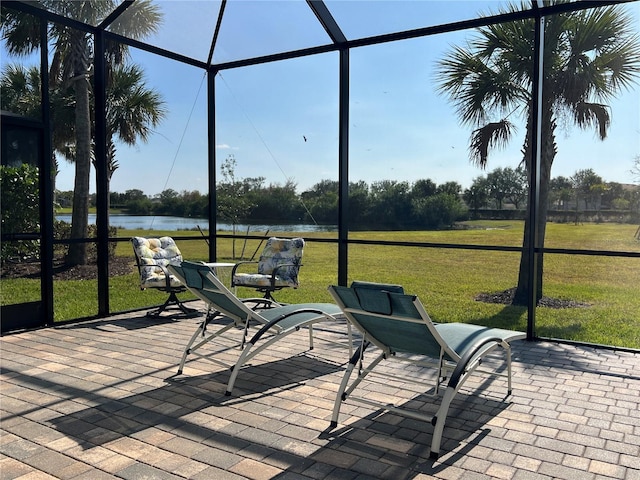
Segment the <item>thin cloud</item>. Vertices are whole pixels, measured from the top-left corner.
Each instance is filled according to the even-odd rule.
[[[216,147],[216,149],[225,150],[237,150],[241,149],[239,147],[231,146],[227,144],[217,144]]]

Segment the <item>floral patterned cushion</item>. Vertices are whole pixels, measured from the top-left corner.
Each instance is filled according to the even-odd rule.
[[[159,288],[166,287],[166,279],[165,272],[161,267],[165,267],[169,264],[180,265],[183,259],[180,251],[174,241],[171,237],[154,238],[134,237],[132,239],[133,246],[140,265],[140,284],[141,288]],[[174,275],[169,275],[171,287],[181,287],[182,285]]]
[[[234,277],[233,281],[234,285],[255,286],[269,286],[271,283],[271,277],[275,268],[283,264],[287,265],[278,269],[276,273],[276,280],[275,285],[278,287],[291,287],[295,288],[299,287],[298,274],[303,253],[304,241],[302,238],[284,239],[273,237],[268,240],[264,250],[261,255],[258,264],[258,273],[237,273]]]
[[[267,275],[246,273],[237,273],[234,277],[234,285],[240,286],[261,287],[269,287],[271,284],[271,275]],[[275,287],[292,287],[297,288],[297,283],[294,285],[288,281],[282,279],[276,276]]]

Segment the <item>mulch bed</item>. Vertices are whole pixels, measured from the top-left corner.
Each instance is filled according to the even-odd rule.
[[[516,289],[515,287],[500,292],[492,293],[481,293],[474,297],[474,300],[488,303],[512,305]],[[543,296],[538,302],[538,306],[557,309],[572,308],[587,308],[591,306],[590,304],[576,301],[553,298]]]
[[[96,264],[81,265],[70,267],[64,265],[64,258],[54,258],[54,265],[53,267],[55,280],[82,280],[95,279],[97,276],[97,268]],[[39,278],[41,270],[39,262],[34,262],[12,263],[7,262],[1,269],[0,273],[0,277],[5,278]],[[136,269],[134,260],[131,258],[117,256],[109,260],[109,272],[110,276],[119,276],[131,274]]]

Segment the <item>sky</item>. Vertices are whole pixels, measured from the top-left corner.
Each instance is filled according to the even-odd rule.
[[[499,167],[518,167],[525,130],[522,124],[507,149],[491,153],[487,172],[469,162],[468,146],[471,127],[460,125],[452,103],[436,91],[435,66],[454,45],[465,45],[473,33],[465,31],[352,49],[350,56],[350,104],[349,133],[350,180],[371,183],[382,180],[413,181],[428,178],[439,184],[455,180],[467,189],[475,178]],[[264,177],[266,185],[293,181],[300,193],[324,179],[338,180],[338,54],[334,52],[314,56],[223,71],[216,76],[216,152],[220,160],[233,156],[236,162],[235,178]],[[152,196],[165,190],[207,192],[207,95],[204,71],[131,48],[131,59],[145,70],[147,87],[159,91],[165,102],[166,116],[147,142],[133,146],[117,145],[118,168],[112,178],[111,191],[123,192],[137,188]],[[331,43],[304,0],[272,1],[230,0],[227,5],[213,61],[222,62]],[[558,127],[558,152],[551,175],[571,176],[579,169],[592,168],[608,182],[632,183],[630,170],[640,153],[640,86],[611,101],[612,121],[607,139],[601,143],[591,131],[583,132],[567,123]],[[441,1],[326,0],[326,4],[348,39],[352,39],[468,19],[497,10],[504,2],[495,0]],[[158,34],[145,40],[154,45],[205,61],[208,55],[220,3],[218,1],[157,1],[165,20]],[[74,166],[61,160],[57,184],[59,190],[73,189]],[[640,1],[626,6],[640,24]],[[10,61],[3,49],[1,63]]]

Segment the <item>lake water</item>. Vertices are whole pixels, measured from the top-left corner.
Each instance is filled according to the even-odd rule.
[[[209,223],[207,219],[199,218],[190,218],[170,216],[151,216],[112,214],[110,216],[110,224],[113,226],[128,229],[165,230],[195,230],[199,225],[202,230],[209,230]],[[337,226],[327,225],[313,225],[305,224],[283,225],[252,225],[240,224],[236,226],[238,233],[246,233],[248,227],[251,233],[263,233],[270,229],[271,232],[282,231],[309,232],[330,232],[337,231]],[[217,223],[216,230],[231,231],[233,225],[224,223]],[[57,214],[55,219],[67,222],[71,222],[71,214]],[[96,214],[89,214],[89,224],[95,224],[96,220]]]

